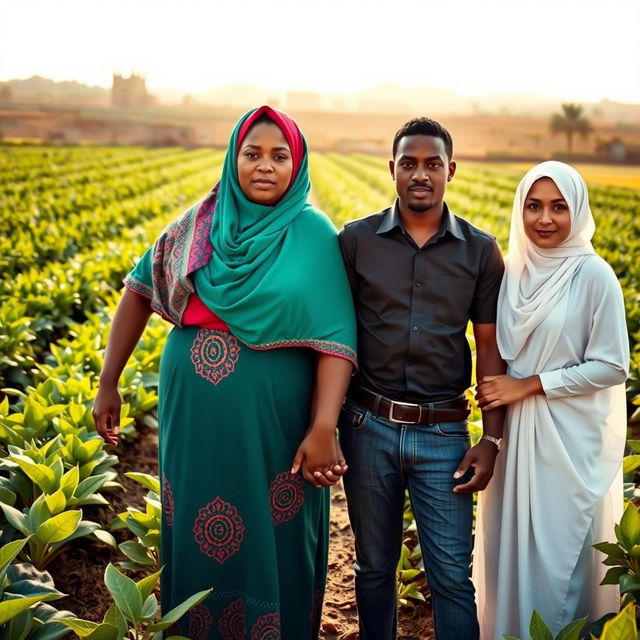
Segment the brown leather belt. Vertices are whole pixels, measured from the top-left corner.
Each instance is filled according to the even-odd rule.
[[[357,403],[372,411],[374,415],[381,416],[393,422],[401,424],[430,424],[442,422],[455,422],[465,420],[470,412],[469,401],[463,396],[450,400],[422,404],[418,404],[394,401],[367,389],[362,387],[353,387],[348,390],[347,398]]]

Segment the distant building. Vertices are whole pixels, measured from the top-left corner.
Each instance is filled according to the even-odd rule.
[[[128,78],[114,72],[111,93],[111,106],[115,108],[138,108],[153,105],[155,102],[155,98],[147,92],[146,83],[144,76],[132,73]]]

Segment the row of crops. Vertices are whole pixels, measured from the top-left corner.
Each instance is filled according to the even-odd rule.
[[[7,391],[0,404],[0,622],[3,636],[12,640],[31,638],[54,640],[72,629],[78,636],[97,639],[154,637],[203,600],[207,593],[196,594],[176,611],[160,614],[154,590],[159,574],[160,488],[156,477],[136,472],[128,475],[148,490],[143,511],[130,507],[105,528],[96,521],[96,508],[110,504],[115,492],[122,491],[116,454],[95,434],[91,414],[108,326],[123,276],[163,227],[181,211],[208,191],[219,173],[224,154],[212,150],[186,151],[177,149],[6,147],[0,147],[0,387]],[[630,401],[638,397],[640,364],[640,267],[632,260],[640,222],[633,218],[640,197],[632,190],[596,187],[591,190],[592,205],[598,224],[596,247],[615,269],[624,288],[633,347],[633,376],[630,382]],[[384,160],[360,155],[315,154],[310,161],[315,200],[340,226],[343,222],[389,206],[395,192]],[[105,573],[106,586],[114,598],[102,622],[88,622],[56,609],[47,602],[62,597],[47,569],[51,561],[82,538],[113,549],[113,561],[122,571],[110,564]],[[462,166],[449,189],[447,200],[452,209],[495,235],[505,249],[512,198],[519,175],[485,166]],[[124,372],[120,386],[123,401],[122,436],[131,442],[140,423],[154,424],[159,356],[168,326],[154,317]],[[415,583],[419,552],[407,547],[404,551],[399,582],[400,597],[406,602],[422,597]],[[125,574],[132,569],[147,575],[135,580]]]

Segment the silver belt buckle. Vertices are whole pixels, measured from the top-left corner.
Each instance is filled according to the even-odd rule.
[[[419,424],[422,416],[422,408],[420,404],[391,401],[388,415],[388,419],[392,422],[400,424]],[[393,416],[394,410],[394,406],[399,405],[406,407],[419,407],[418,421],[412,421],[397,419]]]

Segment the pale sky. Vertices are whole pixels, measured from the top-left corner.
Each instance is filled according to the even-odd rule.
[[[350,91],[390,82],[403,86],[442,87],[469,96],[501,92],[538,94],[567,100],[592,101],[603,99],[640,103],[640,0],[447,0],[433,1],[323,0],[87,0],[0,0],[0,80],[40,75],[57,80],[73,80],[109,87],[113,70],[128,73],[133,70],[145,74],[150,89],[172,88],[194,93],[238,82],[275,90]]]

